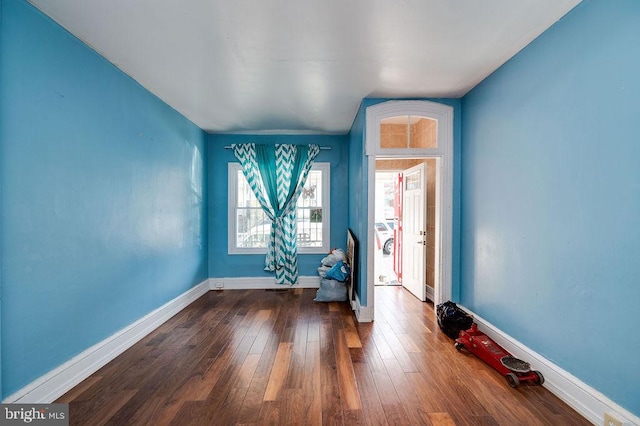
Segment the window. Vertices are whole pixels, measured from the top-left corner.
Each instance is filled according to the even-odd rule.
[[[228,175],[229,174],[228,250],[230,254],[242,254],[265,253],[269,238],[271,222],[262,209],[246,180],[242,172],[240,163],[229,163]],[[298,238],[298,254],[319,253],[327,253],[330,247],[329,214],[329,201],[330,163],[320,162],[313,165],[297,204]]]
[[[425,117],[410,115],[404,115],[384,118],[380,120],[380,149],[396,148],[407,149],[432,148],[437,148],[437,120]]]

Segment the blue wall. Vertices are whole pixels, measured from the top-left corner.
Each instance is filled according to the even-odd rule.
[[[3,393],[2,380],[2,295],[3,281],[2,277],[3,265],[3,245],[0,243],[0,400],[2,400]],[[3,72],[2,65],[4,59],[3,50],[3,4],[3,0],[0,0],[0,130],[3,126],[3,107],[1,85]],[[3,196],[2,192],[3,184],[3,177],[0,171],[0,242],[3,240],[3,230],[1,213],[3,208]],[[2,140],[0,135],[0,167],[2,164]]]
[[[461,299],[464,304],[495,325],[603,393],[636,415],[640,414],[640,341],[637,330],[640,295],[640,160],[638,117],[640,108],[640,2],[634,0],[604,1],[587,0],[463,98],[462,220]]]
[[[361,305],[366,306],[367,300],[367,252],[366,248],[368,243],[367,232],[367,211],[368,207],[367,200],[367,175],[368,171],[367,160],[365,156],[365,147],[366,107],[370,105],[369,100],[364,99],[361,103],[349,133],[348,148],[349,157],[348,176],[349,185],[348,192],[348,227],[352,232],[358,243],[357,263],[354,290],[360,301]]]
[[[353,230],[361,244],[359,297],[366,306],[367,167],[364,155],[365,108],[388,99],[364,99],[348,136],[207,135],[23,0],[0,1],[0,373],[3,398],[208,277],[265,276],[262,256],[227,255],[227,163],[236,159],[223,146],[238,142],[279,143],[317,143],[334,149],[321,152],[318,161],[331,161],[331,246],[344,247],[347,226]],[[640,150],[635,123],[640,107],[640,5],[636,0],[602,1],[587,0],[461,100],[433,100],[454,106],[454,211],[453,294],[465,305],[637,415],[640,411],[637,389],[640,382],[640,342],[635,333],[640,287],[637,265],[640,254]],[[300,275],[314,275],[322,255],[301,255]]]
[[[330,220],[331,230],[330,247],[346,248],[348,180],[347,136],[269,135],[242,135],[212,134],[208,137],[208,150],[207,169],[209,181],[209,276],[213,278],[252,277],[274,277],[273,273],[264,272],[264,255],[228,255],[228,163],[237,161],[232,151],[223,148],[234,143],[250,143],[273,144],[278,143],[301,144],[317,144],[321,146],[330,146],[332,150],[321,150],[315,161],[331,163],[330,174],[331,183],[330,204],[331,215]],[[321,259],[327,254],[301,254],[299,258],[299,276],[316,276]]]
[[[5,397],[207,278],[204,175],[205,133],[24,1],[6,0],[2,2],[0,89],[0,179],[2,190],[0,247],[2,255],[2,393]]]
[[[366,247],[368,243],[367,234],[368,184],[368,158],[364,156],[366,143],[366,108],[384,102],[394,100],[422,100],[435,102],[453,107],[454,111],[453,134],[453,197],[452,238],[452,298],[458,301],[460,277],[460,187],[461,127],[462,123],[461,104],[460,99],[436,99],[424,98],[392,99],[366,98],[362,101],[349,133],[349,195],[348,226],[354,233],[359,242],[360,248],[358,282],[355,288],[362,306],[367,306],[368,301],[367,295]]]

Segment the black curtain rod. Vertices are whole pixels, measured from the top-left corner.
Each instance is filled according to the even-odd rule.
[[[332,148],[333,147],[321,146],[318,148],[321,150],[331,150]],[[228,149],[232,149],[232,147],[230,146],[226,146],[223,148]]]

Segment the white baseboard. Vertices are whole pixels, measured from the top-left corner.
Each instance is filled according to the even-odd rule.
[[[4,399],[2,403],[51,403],[136,343],[187,306],[209,291],[208,282],[204,281],[111,336],[86,350]]]
[[[291,288],[290,286],[275,284],[275,277],[236,277],[232,278],[208,278],[208,284],[210,290],[235,290],[258,289],[284,289]],[[292,286],[294,288],[319,288],[320,280],[319,276],[300,276],[296,285]]]
[[[352,308],[355,312],[356,317],[359,322],[372,322],[374,319],[374,311],[373,307],[369,306],[362,306],[358,295],[356,292],[356,300],[351,303]]]
[[[427,284],[426,289],[426,295],[427,299],[433,301],[435,300],[435,296],[434,287],[428,286]]]
[[[544,357],[502,331],[467,308],[460,305],[462,309],[473,315],[479,329],[515,356],[531,363],[534,368],[542,373],[545,379],[544,387],[546,388],[592,423],[598,425],[603,424],[605,412],[621,421],[623,425],[640,425],[640,418],[631,413],[608,398],[600,392],[586,384],[571,374]]]

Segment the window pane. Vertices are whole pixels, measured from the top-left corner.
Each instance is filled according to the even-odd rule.
[[[270,221],[264,212],[261,208],[238,208],[236,220],[237,228],[237,247],[252,248],[257,248],[266,247],[270,231]]]
[[[236,220],[236,246],[246,248],[262,248],[266,247],[270,230],[270,222],[258,202],[242,171],[238,169],[237,176],[237,197]]]
[[[310,170],[307,180],[297,203],[298,208],[303,207],[321,206],[322,198],[322,172],[317,170]]]
[[[437,148],[437,121],[426,117],[405,115],[385,118],[380,121],[380,148],[396,149],[400,148],[404,149],[409,148]]]
[[[300,208],[297,210],[298,232],[298,242],[300,247],[322,247],[322,208],[316,208],[311,209],[307,208]]]
[[[409,116],[401,116],[385,118],[380,121],[380,148],[408,148],[408,143],[409,139],[408,134],[408,130]]]
[[[298,243],[300,247],[322,247],[322,182],[322,172],[318,170],[311,170],[297,204],[298,238]]]
[[[252,190],[243,174],[239,169],[237,179],[238,184],[237,205],[239,207],[250,207],[261,208]]]
[[[405,186],[406,190],[413,190],[420,189],[421,187],[421,173],[422,172],[418,171],[409,175],[405,176],[406,188]]]
[[[437,148],[437,121],[426,117],[410,116],[410,148]]]

